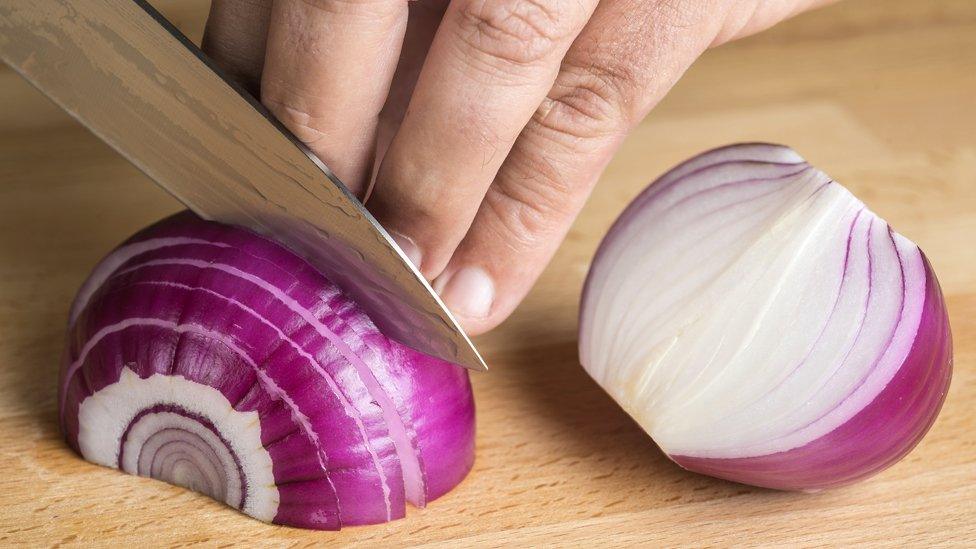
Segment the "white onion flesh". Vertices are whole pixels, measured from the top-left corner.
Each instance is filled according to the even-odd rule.
[[[815,489],[855,481],[911,449],[934,419],[948,386],[951,351],[944,306],[936,280],[918,246],[895,232],[851,193],[784,146],[749,144],[716,149],[681,165],[658,180],[623,213],[602,244],[589,275],[581,309],[580,360],[589,374],[649,433],[662,450],[683,465],[735,480],[779,488]],[[875,446],[888,444],[891,450],[863,460],[851,458],[849,468],[821,463],[830,453],[821,447],[813,460],[814,446],[829,443],[838,452],[860,452],[843,428],[868,413],[893,418],[903,428],[888,438],[867,437]],[[877,411],[887,390],[906,391],[902,378],[919,373],[905,368],[925,369],[925,403],[905,421],[896,404]],[[807,468],[804,474],[790,475],[788,468]],[[885,428],[872,419],[875,430]]]
[[[78,442],[82,455],[88,460],[107,467],[115,467],[119,462],[120,449],[123,454],[120,468],[128,473],[158,478],[218,497],[213,491],[221,491],[221,500],[261,520],[270,522],[274,518],[279,502],[270,456],[261,443],[259,418],[257,412],[237,412],[219,391],[209,386],[190,381],[181,376],[154,375],[143,379],[130,369],[123,369],[118,383],[103,388],[84,401],[79,408],[80,425]],[[221,476],[220,482],[194,486],[191,478],[180,478],[176,470],[154,471],[140,464],[140,455],[159,457],[161,444],[191,446],[195,452],[209,452],[218,458],[213,471]],[[165,402],[184,414],[162,411],[144,414],[133,420],[140,411],[150,409],[160,402]],[[213,432],[187,416],[205,417],[213,423]],[[152,436],[168,432],[167,440],[159,440],[153,445],[146,444]],[[242,489],[245,485],[250,492],[242,508]],[[193,459],[194,464],[207,463],[207,459]],[[193,439],[198,439],[205,444],[195,445]]]

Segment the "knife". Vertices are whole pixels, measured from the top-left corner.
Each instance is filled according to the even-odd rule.
[[[421,352],[476,370],[488,369],[476,349],[436,294],[387,233],[329,169],[243,89],[228,79],[207,57],[160,14],[142,0],[3,0],[0,4],[0,58],[176,198],[204,218],[247,227],[279,241],[301,255],[353,297],[385,334]]]

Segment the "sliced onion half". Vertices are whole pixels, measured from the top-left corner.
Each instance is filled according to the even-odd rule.
[[[72,309],[59,396],[61,426],[69,444],[87,460],[131,473],[160,479],[204,493],[261,520],[315,529],[382,522],[405,516],[405,501],[421,507],[455,487],[470,470],[474,457],[474,401],[465,369],[413,351],[385,337],[351,299],[303,260],[276,243],[242,229],[204,221],[187,212],[162,221],[132,237],[103,260],[79,292]]]
[[[581,304],[580,359],[587,372],[639,423],[670,458],[687,469],[738,482],[780,489],[814,490],[847,484],[873,475],[904,457],[931,427],[945,398],[951,375],[951,336],[941,290],[928,260],[916,245],[896,232],[853,195],[787,147],[767,144],[742,144],[709,151],[676,167],[648,187],[620,216],[600,246],[588,276]]]

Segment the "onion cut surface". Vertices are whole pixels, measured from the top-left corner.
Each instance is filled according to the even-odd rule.
[[[302,259],[275,243],[246,230],[205,221],[186,211],[166,219],[137,234],[104,259],[81,288],[71,310],[66,353],[60,377],[59,405],[61,426],[69,445],[89,461],[176,484],[207,494],[260,520],[319,530],[383,522],[403,517],[406,501],[421,507],[450,490],[466,476],[474,460],[474,401],[465,369],[417,352],[383,336],[353,301]]]
[[[646,189],[621,215],[602,242],[590,269],[581,302],[580,359],[587,372],[639,423],[670,458],[687,469],[738,482],[779,489],[814,490],[847,484],[877,473],[905,456],[931,427],[945,398],[951,375],[951,336],[941,290],[929,262],[915,244],[898,234],[854,196],[787,147],[765,144],[740,144],[709,151],[674,168]]]

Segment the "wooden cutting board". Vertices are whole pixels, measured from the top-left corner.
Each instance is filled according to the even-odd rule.
[[[478,406],[478,458],[472,474],[451,494],[391,524],[318,533],[264,525],[194,493],[87,464],[62,445],[55,422],[55,384],[68,302],[90,268],[108,249],[137,229],[178,209],[179,205],[9,71],[0,72],[0,545],[220,545],[224,544],[315,545],[327,543],[481,545],[691,545],[760,544],[845,545],[858,542],[888,545],[976,544],[976,4],[971,0],[865,0],[848,2],[801,17],[764,34],[708,53],[625,144],[542,280],[509,322],[477,342],[493,371],[473,376]],[[649,180],[683,158],[716,145],[745,139],[788,143],[847,186],[926,251],[940,277],[948,302],[956,344],[954,381],[941,416],[925,440],[904,461],[863,484],[812,495],[771,492],[703,477],[676,468],[579,367],[576,351],[576,314],[580,287],[595,246],[616,215]],[[159,7],[191,36],[199,38],[207,7],[203,1],[170,0]]]

